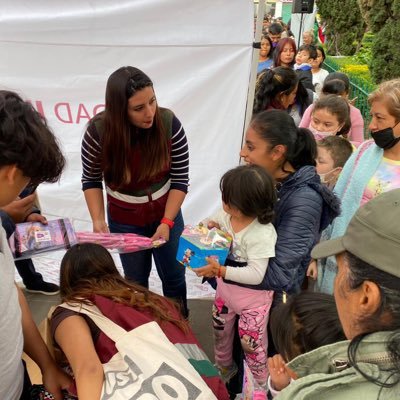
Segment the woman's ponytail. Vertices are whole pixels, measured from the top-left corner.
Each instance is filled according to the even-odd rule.
[[[316,166],[317,151],[317,147],[315,139],[312,133],[308,129],[304,128],[297,128],[297,138],[292,152],[287,154],[287,160],[292,166],[296,170],[302,167],[307,165]]]
[[[269,107],[272,97],[268,94],[273,93],[274,89],[273,81],[274,75],[274,70],[268,69],[259,74],[256,82],[255,95],[253,110],[254,115],[259,112],[265,110]]]

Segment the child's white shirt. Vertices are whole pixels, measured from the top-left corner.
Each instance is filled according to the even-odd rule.
[[[230,252],[228,256],[225,279],[244,284],[256,285],[261,283],[265,275],[268,264],[268,259],[275,256],[275,247],[277,236],[274,226],[271,223],[267,224],[260,224],[256,218],[246,227],[239,232],[235,233],[231,224],[231,216],[221,209],[209,219],[214,221],[220,225],[221,229],[227,232],[231,235],[233,240]],[[239,262],[247,262],[247,267],[229,267],[229,259]]]

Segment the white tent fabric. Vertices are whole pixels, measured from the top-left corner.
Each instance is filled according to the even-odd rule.
[[[190,190],[183,208],[186,223],[196,223],[220,206],[219,178],[228,169],[238,164],[242,136],[251,63],[253,32],[253,2],[249,0],[204,0],[195,3],[182,0],[99,0],[95,2],[86,0],[70,0],[66,2],[17,0],[2,5],[0,17],[0,51],[3,57],[0,65],[1,87],[17,91],[43,113],[61,142],[68,159],[68,165],[59,185],[41,185],[39,191],[42,207],[48,218],[69,217],[78,230],[91,229],[90,219],[80,187],[80,143],[87,121],[103,108],[106,81],[111,72],[123,65],[138,66],[153,79],[159,105],[172,109],[184,125],[190,145]]]

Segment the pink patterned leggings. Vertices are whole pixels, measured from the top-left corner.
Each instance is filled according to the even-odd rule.
[[[268,375],[267,364],[267,348],[268,344],[267,327],[269,312],[273,298],[273,291],[266,291],[250,289],[231,284],[228,284],[219,279],[217,289],[216,296],[212,312],[213,319],[215,360],[217,365],[223,367],[228,367],[233,364],[232,351],[236,315],[239,315],[239,334],[247,363],[254,377],[258,384],[263,385],[266,383]]]

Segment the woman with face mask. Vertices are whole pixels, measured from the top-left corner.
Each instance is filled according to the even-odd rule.
[[[342,214],[323,232],[323,239],[331,239],[341,236],[345,231],[350,220],[358,208],[377,196],[388,191],[400,188],[400,79],[395,79],[381,84],[369,97],[372,118],[369,127],[373,139],[363,143],[347,162],[339,178],[334,191],[342,201]],[[333,282],[337,272],[337,266],[334,257],[329,257],[320,263],[318,273],[318,281],[319,290],[328,293],[333,293]]]

